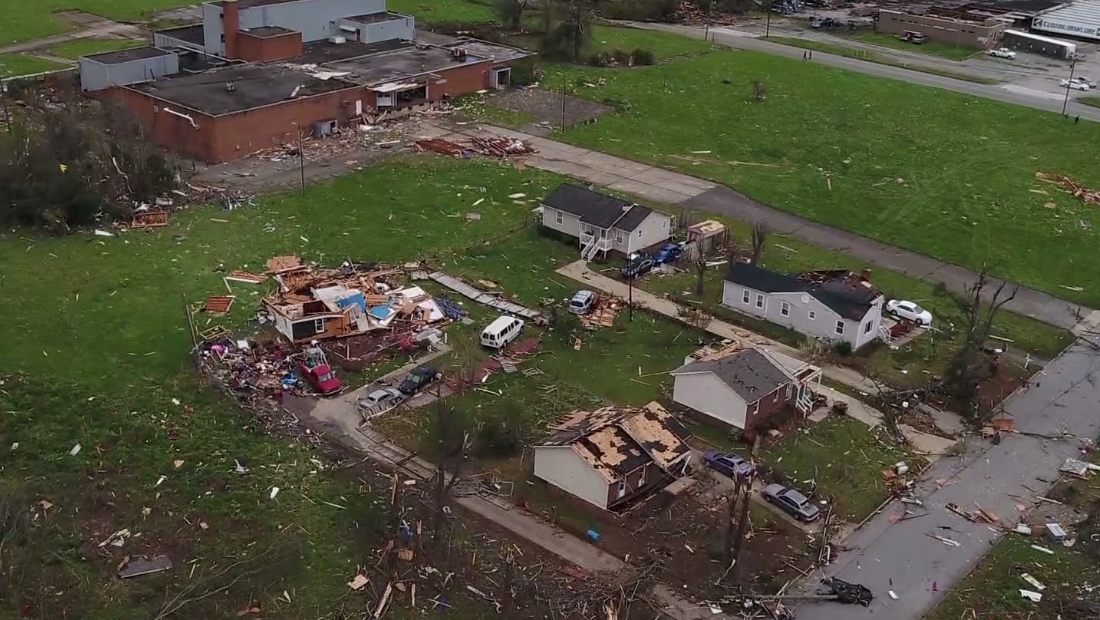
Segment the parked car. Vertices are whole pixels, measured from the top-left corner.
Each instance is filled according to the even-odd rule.
[[[989,50],[988,54],[993,57],[999,58],[1010,59],[1015,59],[1018,54],[1014,51],[1010,50],[1007,48],[1002,47]]]
[[[898,36],[899,40],[916,44],[924,44],[928,39],[928,37],[922,33],[917,31],[905,31],[902,35]]]
[[[438,371],[431,367],[427,366],[420,366],[413,370],[399,385],[397,389],[404,395],[412,395],[420,391],[437,379],[439,375]]]
[[[656,265],[658,265],[675,262],[683,253],[683,248],[681,244],[677,243],[669,243],[662,247],[654,254],[653,259]]]
[[[1089,85],[1090,89],[1096,89],[1098,85],[1096,81],[1090,77],[1081,75],[1083,76],[1075,76],[1073,79],[1082,83]]]
[[[593,291],[587,290],[580,290],[574,295],[569,304],[569,312],[579,315],[584,315],[591,311],[598,297]]]
[[[1090,90],[1091,86],[1087,82],[1079,81],[1079,77],[1072,80],[1068,80],[1064,79],[1060,81],[1060,86],[1075,90],[1086,91]]]
[[[624,277],[631,279],[644,275],[650,271],[655,265],[654,261],[651,257],[640,255],[633,257],[622,269],[621,272]]]
[[[752,463],[738,455],[731,453],[724,453],[714,450],[703,452],[703,459],[705,466],[731,478],[747,477],[753,474],[754,470]]]
[[[381,413],[392,408],[402,401],[406,396],[396,388],[381,388],[370,393],[366,396],[360,399],[357,404],[362,411],[370,413]]]
[[[809,499],[797,491],[779,484],[770,484],[761,490],[764,500],[777,506],[798,520],[809,523],[819,518],[820,512],[817,506],[811,503]]]
[[[932,314],[915,303],[910,301],[900,300],[890,300],[886,305],[886,311],[889,315],[914,322],[918,325],[926,327],[932,325]]]
[[[308,347],[295,358],[295,369],[298,375],[305,379],[314,391],[325,397],[339,393],[343,388],[342,383],[330,365],[323,350],[318,347]]]

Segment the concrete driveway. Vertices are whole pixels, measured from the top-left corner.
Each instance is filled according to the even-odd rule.
[[[754,503],[764,507],[780,519],[810,535],[816,536],[820,535],[821,529],[820,522],[810,523],[805,523],[796,519],[776,506],[764,500],[760,492],[764,485],[761,481],[755,479],[750,497]],[[735,481],[711,469],[706,469],[706,473],[713,484],[703,492],[704,495],[715,498],[728,498],[736,489]],[[693,463],[703,463],[701,453],[695,453],[692,457]]]
[[[1050,363],[1029,384],[1005,401],[1004,410],[1015,418],[1019,434],[1009,435],[997,447],[982,439],[970,439],[964,457],[940,459],[925,475],[913,494],[921,499],[929,517],[896,523],[890,521],[899,509],[886,510],[845,541],[853,551],[840,554],[836,563],[825,570],[826,574],[866,585],[877,597],[867,610],[832,604],[805,604],[797,609],[799,620],[843,620],[866,614],[879,620],[919,620],[993,547],[1003,534],[983,524],[969,522],[944,509],[947,502],[973,509],[975,502],[1011,525],[1019,515],[1013,495],[1026,498],[1048,491],[1059,476],[1058,469],[1067,457],[1078,455],[1078,438],[1095,438],[1100,432],[1100,420],[1094,412],[1100,397],[1100,349],[1079,342]],[[801,592],[813,591],[821,575],[816,572],[798,587]],[[937,535],[958,542],[958,547],[931,537]],[[886,593],[893,590],[899,598],[893,601]],[[1055,555],[1068,550],[1054,547]],[[935,480],[948,481],[941,488]]]

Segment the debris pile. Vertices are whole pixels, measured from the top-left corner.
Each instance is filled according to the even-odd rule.
[[[444,138],[424,138],[416,140],[417,147],[422,151],[428,151],[458,157],[467,157],[474,153],[492,157],[507,158],[532,154],[536,152],[534,148],[519,139],[500,137],[474,137],[458,142]]]
[[[620,311],[626,307],[626,301],[612,296],[600,295],[593,305],[591,312],[579,317],[581,323],[587,330],[595,330],[601,327],[612,327],[615,318]]]
[[[1036,178],[1041,181],[1061,186],[1066,192],[1081,200],[1087,204],[1100,205],[1100,191],[1085,188],[1066,175],[1055,174],[1051,173],[1036,172]]]

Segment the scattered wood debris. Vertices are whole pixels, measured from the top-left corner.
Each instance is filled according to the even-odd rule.
[[[1061,186],[1066,192],[1081,200],[1087,204],[1100,205],[1100,191],[1085,188],[1067,176],[1050,173],[1036,172],[1036,178],[1041,181]]]

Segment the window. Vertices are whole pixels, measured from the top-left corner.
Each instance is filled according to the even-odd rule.
[[[835,328],[835,333],[839,335],[843,335],[844,331],[844,324],[843,320],[837,320]]]
[[[781,303],[781,315],[785,317],[790,315],[790,304],[785,301]]]
[[[563,212],[559,211],[556,211],[555,218],[556,223],[559,224],[563,224]]]
[[[616,235],[615,239],[616,243],[621,244],[623,244],[625,241],[624,235],[622,231],[618,230],[616,230]]]
[[[790,399],[792,395],[793,386],[790,382],[786,386],[785,395],[786,399]]]
[[[757,308],[763,309],[764,307],[764,297],[761,293],[756,295],[756,300],[755,304]]]
[[[322,333],[325,329],[325,322],[323,318],[319,318],[314,320],[314,333]]]
[[[619,480],[617,487],[617,498],[621,498],[625,495],[626,491],[626,487],[625,480]]]
[[[742,299],[744,304],[746,304],[746,305],[750,303],[750,292],[746,290],[744,291],[743,292],[743,297]]]
[[[645,483],[646,467],[642,467],[639,476],[637,485],[639,488],[644,486]]]
[[[812,309],[808,311],[808,320],[812,321],[816,320],[816,312]]]
[[[863,333],[866,334],[871,332],[873,321],[869,321],[865,324],[864,328]]]

